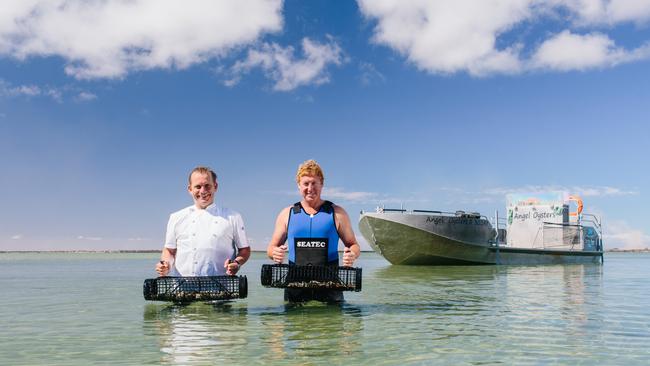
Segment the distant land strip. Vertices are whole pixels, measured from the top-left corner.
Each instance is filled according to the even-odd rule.
[[[159,249],[145,249],[141,250],[0,250],[0,253],[159,253],[162,251]],[[252,250],[252,252],[262,253],[266,253],[266,250]],[[371,250],[361,251],[364,252],[374,252]]]
[[[608,249],[604,251],[606,252],[650,252],[650,248],[629,249],[627,249],[611,248],[613,249]]]

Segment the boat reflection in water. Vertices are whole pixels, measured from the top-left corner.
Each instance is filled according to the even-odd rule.
[[[541,360],[558,359],[563,364],[576,355],[593,354],[591,341],[602,336],[601,324],[608,322],[609,314],[602,311],[602,266],[598,264],[564,264],[558,265],[504,266],[404,266],[386,265],[368,274],[367,281],[373,292],[366,292],[369,301],[365,312],[380,320],[385,330],[364,343],[366,353],[378,352],[382,349],[391,349],[397,352],[407,344],[423,345],[409,347],[408,356],[428,360],[427,364],[435,364],[441,354],[450,355],[448,345],[453,344],[458,351],[452,358],[456,360],[474,359],[481,361],[461,363],[504,364],[539,364]],[[551,356],[540,356],[540,349],[551,349]]]
[[[563,192],[549,192],[544,194],[518,194],[508,195],[507,212],[506,218],[499,218],[497,212],[492,220],[478,213],[468,213],[463,211],[449,212],[422,210],[387,209],[379,206],[375,212],[362,212],[359,223],[359,229],[372,248],[393,264],[416,265],[522,264],[602,263],[602,224],[597,216],[582,212],[583,204],[579,197],[570,196]],[[575,211],[569,211],[572,204],[577,207]]]

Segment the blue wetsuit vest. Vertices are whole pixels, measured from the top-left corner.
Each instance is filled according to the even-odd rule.
[[[289,263],[300,265],[329,265],[338,264],[338,246],[339,236],[336,227],[333,204],[329,201],[324,201],[317,213],[310,215],[306,213],[299,202],[295,204],[290,211],[287,233],[287,240],[289,251]]]

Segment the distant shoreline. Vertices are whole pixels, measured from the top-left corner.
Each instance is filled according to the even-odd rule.
[[[605,252],[635,252],[633,253],[642,252],[650,252],[650,248],[634,249],[624,249],[615,248],[611,249],[605,250]]]
[[[81,253],[79,254],[86,253],[159,253],[162,251],[159,249],[154,249],[150,250],[0,250],[0,254],[5,253]],[[265,253],[265,250],[253,250],[250,252],[257,253]],[[371,250],[369,251],[362,251],[363,252],[375,252]]]
[[[77,253],[81,254],[86,253],[111,253],[116,254],[125,253],[123,254],[132,253],[159,253],[162,251],[158,249],[145,250],[147,249],[142,249],[140,250],[0,250],[0,254],[9,253]],[[650,248],[632,249],[624,249],[614,248],[605,250],[606,253],[646,253],[650,252]],[[253,253],[265,253],[265,250],[252,250]],[[375,251],[369,250],[362,250],[362,252],[371,253]]]

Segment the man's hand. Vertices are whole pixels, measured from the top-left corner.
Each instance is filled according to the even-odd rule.
[[[346,266],[351,267],[357,258],[356,254],[348,247],[344,247],[343,262],[343,266]]]
[[[224,264],[224,268],[226,269],[226,274],[229,275],[234,276],[239,271],[240,267],[239,263],[230,259],[227,259]]]
[[[165,276],[169,273],[170,269],[170,265],[169,262],[161,260],[156,265],[156,272],[157,272],[159,276]]]
[[[287,248],[287,246],[288,245],[284,244],[273,248],[273,255],[272,257],[273,261],[279,264],[283,263],[285,255]]]

